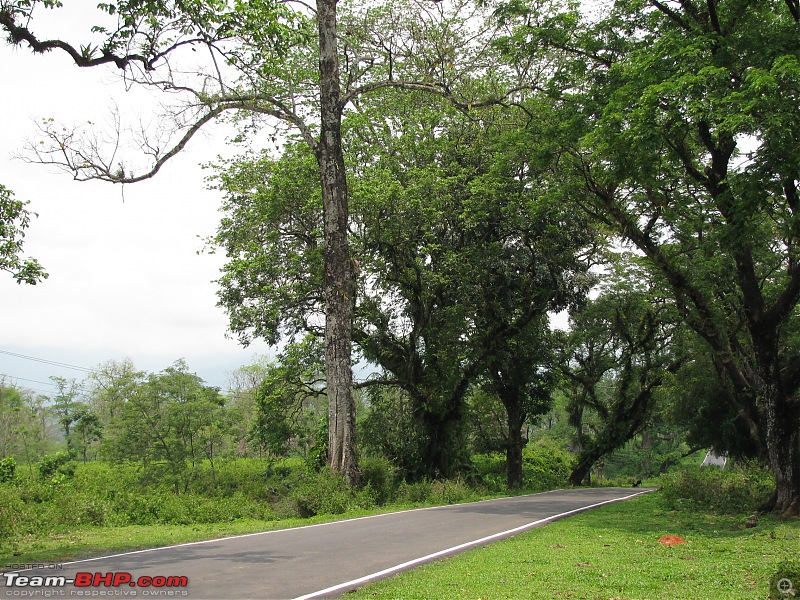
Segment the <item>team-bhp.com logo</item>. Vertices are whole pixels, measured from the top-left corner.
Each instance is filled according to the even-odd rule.
[[[34,596],[44,594],[19,594],[20,590],[33,591],[32,587],[41,590],[45,589],[53,590],[70,586],[81,589],[71,591],[70,595],[91,596],[97,595],[97,588],[119,588],[120,590],[128,588],[142,588],[141,596],[176,596],[178,591],[183,592],[179,595],[186,595],[185,590],[175,590],[188,587],[188,578],[184,576],[140,576],[135,578],[130,572],[110,572],[106,573],[96,572],[80,572],[75,574],[74,578],[70,577],[53,575],[39,576],[22,575],[18,573],[2,573],[5,580],[6,588],[13,588],[14,592],[5,591],[7,596],[15,596],[19,595]],[[138,595],[134,592],[127,594],[112,594],[115,595]],[[112,595],[107,593],[101,595]]]

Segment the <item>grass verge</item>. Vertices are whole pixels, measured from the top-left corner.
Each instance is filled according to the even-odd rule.
[[[211,523],[184,525],[134,525],[122,527],[87,527],[44,535],[28,535],[5,546],[0,547],[0,572],[16,564],[45,563],[58,563],[122,552],[201,541],[315,524],[416,508],[419,505],[393,505],[369,510],[353,510],[337,515],[322,515],[306,518],[288,518],[276,520],[240,519],[223,523]]]
[[[784,597],[774,593],[775,576],[782,564],[796,562],[800,554],[800,521],[783,519],[770,515],[762,516],[755,528],[745,528],[746,515],[721,515],[695,510],[669,510],[656,493],[589,511],[495,544],[475,549],[453,558],[433,563],[358,590],[347,596],[348,600],[375,599],[513,599],[526,598],[615,599],[724,599]],[[657,540],[668,533],[686,539],[687,544],[670,547],[660,544]]]
[[[95,527],[84,526],[51,533],[29,534],[14,540],[7,540],[0,544],[0,572],[10,569],[9,565],[40,563],[58,563],[122,552],[208,540],[231,536],[304,526],[458,502],[435,496],[420,502],[399,502],[369,509],[352,509],[340,514],[323,514],[306,518],[281,518],[272,520],[252,519],[240,519],[215,523],[135,525],[120,527],[101,526]],[[462,501],[484,500],[503,496],[498,494],[478,494]]]

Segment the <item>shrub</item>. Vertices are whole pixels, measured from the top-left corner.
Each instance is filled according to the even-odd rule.
[[[43,457],[38,466],[39,475],[43,479],[51,479],[58,475],[63,475],[71,478],[75,473],[75,464],[71,462],[71,458],[69,454],[65,452],[61,452],[55,454]]]
[[[415,482],[404,482],[400,485],[399,492],[399,496],[405,501],[413,503],[427,503],[431,501],[432,495],[432,484],[430,480],[425,479]]]
[[[16,467],[16,462],[13,457],[10,456],[0,460],[0,483],[6,483],[11,482],[14,478]]]
[[[507,487],[506,460],[505,454],[498,452],[474,455],[472,458],[472,471],[470,475],[470,481],[483,486],[489,490],[497,493],[505,491]]]
[[[774,488],[774,480],[769,472],[754,465],[744,465],[730,469],[722,469],[711,467],[688,466],[674,469],[661,477],[660,482],[662,499],[667,507],[672,509],[687,508],[705,509],[724,514],[746,513],[753,512],[768,500]]]
[[[554,440],[544,437],[525,447],[523,451],[523,477],[524,485],[530,489],[543,491],[555,489],[564,486],[571,472],[573,459],[573,455]]]
[[[468,485],[463,479],[458,478],[446,480],[437,480],[432,483],[431,488],[431,498],[437,503],[449,504],[462,503],[476,498],[475,490]]]
[[[369,488],[372,492],[375,504],[383,505],[390,501],[395,497],[397,490],[397,470],[389,460],[381,457],[365,457],[360,461],[360,466],[362,473],[362,477],[365,489]]]
[[[19,496],[18,490],[11,486],[2,486],[0,489],[0,540],[7,540],[17,537],[26,532],[22,530],[21,523],[25,518],[25,504]]]
[[[300,480],[289,492],[289,498],[294,506],[297,516],[305,518],[321,514],[341,514],[347,511],[353,499],[354,494],[342,476],[334,473],[327,469],[317,472],[307,472],[301,475]]]

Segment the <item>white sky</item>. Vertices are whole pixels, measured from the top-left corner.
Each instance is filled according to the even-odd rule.
[[[109,68],[79,69],[58,53],[34,56],[26,49],[14,49],[0,41],[0,183],[14,191],[18,199],[30,200],[29,209],[40,215],[31,224],[25,237],[25,254],[39,259],[51,277],[37,286],[17,285],[10,275],[0,271],[0,350],[90,368],[109,359],[131,358],[139,369],[158,372],[183,356],[191,369],[210,384],[226,388],[228,372],[252,361],[255,353],[268,353],[265,344],[242,349],[235,340],[226,339],[227,319],[222,309],[216,307],[216,283],[223,257],[198,253],[204,237],[214,232],[219,219],[219,194],[205,189],[204,178],[209,173],[198,166],[224,151],[225,135],[213,131],[193,141],[151,181],[125,186],[124,192],[118,185],[96,182],[76,182],[67,174],[11,158],[37,131],[33,120],[51,117],[68,125],[89,120],[102,123],[115,100],[126,111],[126,103],[148,117],[148,98],[125,92]],[[53,391],[51,386],[24,380],[47,382],[50,375],[81,379],[84,374],[0,353],[0,377],[43,392]]]

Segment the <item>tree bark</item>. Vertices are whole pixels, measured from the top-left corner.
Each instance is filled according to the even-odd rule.
[[[522,409],[518,397],[501,399],[506,409],[507,417],[508,437],[506,441],[506,458],[507,486],[509,490],[522,488],[523,483],[523,455],[524,439],[522,435],[522,430],[526,417],[525,413]]]
[[[579,455],[578,461],[573,468],[568,480],[569,485],[580,486],[586,482],[590,481],[590,477],[591,469],[594,465],[604,454],[605,450],[593,445],[583,450]]]
[[[425,469],[428,476],[435,479],[452,477],[463,463],[461,453],[463,449],[461,442],[461,428],[463,421],[460,399],[456,405],[437,410],[433,408],[433,403],[419,407],[419,416],[426,436],[424,452],[425,460]]]
[[[328,455],[330,468],[335,472],[341,473],[352,486],[359,483],[359,472],[356,451],[355,405],[352,386],[351,351],[352,325],[352,270],[348,242],[348,192],[341,136],[342,108],[337,42],[336,0],[317,0],[317,14],[320,48],[320,141],[317,151],[323,201],[325,250],[324,258],[326,370],[329,410],[329,438]]]
[[[796,404],[783,392],[777,382],[777,377],[770,377],[763,389],[762,403],[765,414],[765,438],[768,461],[776,481],[776,488],[768,508],[787,516],[800,516],[800,420]]]

